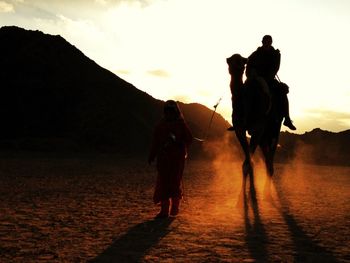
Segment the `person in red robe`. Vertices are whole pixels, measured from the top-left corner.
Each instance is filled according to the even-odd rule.
[[[169,216],[169,209],[171,205],[170,215],[174,216],[178,214],[180,201],[182,198],[183,193],[182,188],[182,178],[185,164],[185,160],[187,156],[187,150],[193,139],[191,132],[185,121],[178,105],[174,100],[167,100],[164,105],[164,116],[156,126],[154,132],[153,141],[149,155],[148,162],[150,165],[156,158],[157,162],[157,172],[158,172],[153,199],[155,204],[160,204],[161,209],[156,218],[164,218]]]

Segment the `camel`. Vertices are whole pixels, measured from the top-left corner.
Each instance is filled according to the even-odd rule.
[[[232,106],[233,108],[232,119],[236,136],[242,148],[245,158],[243,162],[242,169],[243,178],[242,183],[242,193],[245,193],[247,178],[249,174],[251,189],[254,182],[253,169],[251,158],[259,145],[263,156],[267,174],[267,178],[264,189],[264,196],[267,198],[271,197],[271,183],[274,172],[274,158],[278,142],[283,117],[280,110],[282,106],[277,94],[266,94],[263,89],[256,80],[247,78],[243,83],[243,75],[247,59],[238,54],[233,54],[227,61],[231,78],[230,86],[232,95]],[[246,135],[247,131],[251,136],[249,142]]]

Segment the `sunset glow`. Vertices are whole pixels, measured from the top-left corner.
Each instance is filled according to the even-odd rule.
[[[347,63],[350,59],[350,38],[348,31],[350,24],[350,2],[343,0],[327,1],[323,0],[307,1],[275,1],[191,0],[83,0],[76,1],[60,0],[48,1],[40,0],[0,0],[0,26],[14,25],[51,34],[59,34],[96,62],[152,96],[161,100],[174,99],[186,102],[197,102],[212,108],[219,98],[223,98],[217,111],[230,121],[231,107],[229,87],[229,77],[225,59],[235,53],[248,57],[261,43],[261,39],[264,34],[272,34],[274,47],[280,49],[282,56],[279,78],[290,86],[289,98],[292,118],[300,133],[319,127],[331,131],[341,131],[350,128],[350,76]]]

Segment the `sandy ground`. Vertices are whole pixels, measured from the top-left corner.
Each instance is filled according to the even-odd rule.
[[[160,220],[152,219],[159,209],[151,203],[156,170],[142,161],[113,157],[49,158],[24,156],[1,158],[0,166],[0,262],[229,262],[350,262],[350,167],[325,167],[297,164],[277,165],[271,200],[264,200],[262,193],[265,176],[260,161],[255,161],[255,194],[247,189],[246,198],[240,199],[241,181],[240,163],[223,157],[211,162],[189,160],[184,175],[185,198],[179,215],[175,218]]]

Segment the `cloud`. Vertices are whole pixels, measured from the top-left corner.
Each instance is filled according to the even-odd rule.
[[[107,0],[95,0],[95,3],[102,5],[106,5],[108,3]]]
[[[170,75],[167,71],[159,69],[155,69],[157,70],[151,70],[147,71],[147,75],[148,74],[158,77],[166,78],[170,77]]]
[[[14,6],[13,5],[3,1],[0,1],[0,13],[11,13],[15,12]]]
[[[128,75],[132,73],[128,70],[122,69],[118,70],[115,70],[114,73],[117,73],[115,74],[119,75],[117,74]]]
[[[15,14],[13,15],[16,19],[16,24],[20,26],[20,22],[21,22],[26,25],[23,27],[27,28],[32,24],[33,20],[38,18],[41,19],[52,21],[52,20],[56,20],[58,19],[56,15],[57,11],[52,8],[50,9],[43,5],[41,5],[34,0],[29,1],[21,0],[11,0],[11,4],[15,12]],[[33,28],[36,29],[41,29],[39,28]],[[2,1],[0,0],[0,4]],[[41,24],[44,25],[46,24]]]
[[[151,3],[155,1],[153,0],[105,0],[107,3],[107,1],[111,3],[127,3],[134,4],[135,2],[140,4],[142,6],[147,6],[151,4]]]
[[[108,6],[114,6],[120,4],[128,4],[132,5],[136,4],[142,6],[140,7],[144,7],[148,6],[154,2],[156,0],[93,0],[93,1],[95,4],[103,6],[103,7]],[[82,2],[87,1],[85,0],[79,0]],[[68,0],[67,0],[68,3],[72,1]]]

